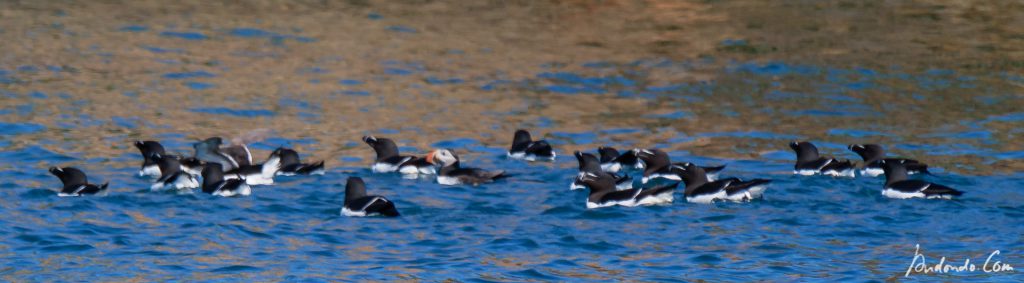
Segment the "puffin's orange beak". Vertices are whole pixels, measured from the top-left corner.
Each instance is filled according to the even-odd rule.
[[[436,154],[437,150],[434,150],[430,152],[426,155],[426,161],[429,163],[434,164],[434,155]]]

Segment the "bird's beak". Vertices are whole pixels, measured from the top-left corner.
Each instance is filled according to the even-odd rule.
[[[427,162],[432,164],[436,164],[434,161],[434,155],[436,154],[437,150],[433,150],[426,155],[426,160]]]

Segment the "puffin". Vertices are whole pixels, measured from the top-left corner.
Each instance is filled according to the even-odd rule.
[[[459,185],[463,184],[478,185],[484,183],[489,183],[509,176],[502,170],[491,171],[477,168],[464,168],[460,166],[460,158],[449,149],[436,149],[428,154],[426,158],[428,162],[435,164],[440,168],[437,172],[437,182],[443,185]]]

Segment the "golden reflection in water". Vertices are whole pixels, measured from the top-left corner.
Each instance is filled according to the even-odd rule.
[[[807,102],[793,99],[746,104],[746,96],[760,97],[765,94],[721,87],[712,98],[693,104],[673,97],[661,102],[610,95],[564,95],[506,87],[484,92],[478,85],[497,79],[524,80],[546,71],[565,71],[591,75],[624,75],[636,80],[640,87],[686,82],[713,81],[723,87],[743,81],[745,76],[720,71],[731,60],[783,60],[799,64],[887,69],[896,64],[909,74],[940,67],[979,77],[987,95],[1019,94],[1023,86],[988,75],[1003,73],[1021,74],[1023,41],[1013,23],[1022,9],[1019,3],[966,3],[946,1],[910,1],[895,3],[824,1],[809,5],[754,1],[710,2],[702,1],[622,1],[561,1],[512,4],[499,1],[439,1],[426,4],[254,1],[233,5],[214,5],[204,1],[65,4],[56,0],[0,3],[0,25],[5,26],[0,68],[10,71],[21,65],[60,66],[61,72],[14,73],[17,82],[4,87],[12,93],[45,92],[49,97],[32,101],[34,109],[25,116],[5,115],[2,120],[43,124],[50,128],[43,132],[12,137],[15,150],[42,140],[74,141],[44,147],[56,152],[84,158],[107,157],[135,151],[129,142],[173,131],[195,140],[211,136],[237,136],[256,128],[269,129],[282,138],[312,138],[317,144],[297,148],[335,166],[344,155],[370,160],[374,153],[358,141],[360,136],[382,129],[398,129],[393,136],[424,152],[436,141],[460,137],[476,138],[488,146],[506,146],[514,129],[534,126],[538,117],[551,118],[553,125],[536,132],[585,132],[614,127],[642,128],[643,132],[615,138],[642,146],[663,143],[676,136],[725,131],[779,133],[844,144],[852,141],[849,137],[826,135],[827,129],[891,124],[895,136],[876,141],[919,144],[959,142],[997,151],[1024,151],[1024,144],[1015,142],[1016,122],[987,123],[997,144],[921,137],[928,133],[970,130],[960,123],[1021,110],[1019,96],[994,105],[979,105],[970,91],[961,89],[920,90],[913,81],[878,81],[892,90],[846,91],[883,115],[872,117],[817,117],[759,114],[763,108],[779,114],[802,108]],[[718,137],[671,144],[669,150],[688,150],[696,154],[726,158],[758,159],[761,152],[789,151],[780,140]],[[619,64],[649,58],[692,59],[705,56],[719,58],[710,67],[687,70],[649,71],[637,76],[626,65],[609,70],[589,70],[579,65],[599,60]],[[923,151],[906,153],[952,171],[979,173],[1020,170],[1020,162],[967,155],[930,156]],[[108,122],[113,117],[137,117],[158,127],[123,128],[110,123],[59,130],[60,113]],[[234,37],[223,31],[241,26],[314,38],[313,42]],[[206,106],[272,110],[273,117],[240,117],[200,114],[186,110]],[[206,71],[217,77],[196,79],[216,86],[198,91],[184,87],[185,80],[161,79],[163,73]],[[779,77],[777,90],[811,92],[822,77]],[[386,61],[421,65],[425,71],[406,76],[386,75]],[[321,110],[304,110],[277,104],[282,96],[309,102]],[[209,39],[191,40],[159,35],[162,31],[201,32]],[[426,77],[462,77],[467,83],[434,85],[425,83]],[[689,111],[692,117],[671,121],[643,115]],[[28,103],[25,99],[2,96],[0,103],[8,108]],[[367,97],[332,94],[343,89],[372,92]],[[595,144],[571,144],[559,151],[592,150]],[[748,44],[737,47],[721,46],[725,39],[745,39]],[[364,84],[350,87],[337,84],[338,79],[360,79]],[[924,92],[935,99],[917,101],[904,93]],[[389,32],[387,26],[413,27],[417,33]],[[147,26],[144,32],[118,31],[125,25]],[[306,123],[299,112],[312,112],[319,123]],[[740,115],[722,115],[721,108],[734,107]],[[298,70],[319,67],[323,73],[300,74]],[[370,11],[386,15],[379,21],[365,17]],[[883,110],[883,105],[900,105],[901,111]],[[831,16],[806,18],[807,13]],[[555,69],[540,67],[554,62]]]

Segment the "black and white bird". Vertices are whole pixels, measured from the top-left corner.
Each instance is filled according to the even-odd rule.
[[[379,216],[396,217],[400,215],[393,202],[382,196],[374,195],[367,195],[365,185],[362,179],[358,177],[349,177],[346,184],[344,205],[340,213],[345,216],[355,217],[374,216],[381,215]]]
[[[817,148],[811,142],[799,142],[793,141],[789,146],[795,151],[797,158],[794,168],[794,174],[803,175],[808,176],[818,174],[841,177],[854,177],[855,171],[853,162],[849,160],[841,160],[830,157],[821,157]]]
[[[205,163],[202,173],[203,182],[202,187],[202,191],[211,195],[227,197],[238,196],[247,196],[251,194],[251,188],[243,179],[225,179],[222,164],[214,162]]]
[[[628,150],[621,154],[618,150],[612,147],[599,147],[598,152],[600,156],[600,165],[602,170],[612,173],[616,173],[624,168],[629,169],[641,170],[644,169],[644,163],[635,155],[635,151]]]
[[[668,184],[664,184],[649,188],[633,188],[622,190],[616,190],[615,179],[610,173],[602,171],[597,172],[586,172],[578,175],[577,179],[591,190],[585,204],[588,209],[598,208],[618,205],[623,206],[633,206],[648,205],[667,204],[673,201],[673,192],[679,183],[675,182]]]
[[[198,159],[194,157],[186,157],[179,160],[181,164],[181,169],[185,172],[195,177],[201,177],[201,172],[204,166],[204,163]]]
[[[913,174],[928,173],[928,165],[913,159],[895,158],[887,158],[884,150],[882,146],[875,144],[851,144],[847,148],[856,153],[865,161],[860,171],[860,175],[875,177],[884,174],[884,170],[882,165],[882,161],[889,162],[896,162],[903,161],[909,174]]]
[[[273,179],[281,167],[281,161],[280,152],[274,151],[269,156],[267,160],[262,164],[248,165],[244,165],[234,169],[224,172],[224,179],[242,179],[249,185],[270,185],[274,183]]]
[[[108,186],[108,182],[100,185],[89,184],[85,173],[77,168],[71,167],[66,167],[62,168],[56,167],[49,168],[49,172],[60,179],[63,185],[63,187],[57,196],[66,197],[88,195],[92,195],[105,192]]]
[[[638,149],[633,150],[634,154],[645,164],[642,181],[645,184],[654,179],[665,179],[675,181],[682,181],[678,175],[671,172],[671,168],[672,164],[667,153],[657,149]],[[707,167],[701,167],[708,174],[707,178],[711,180],[716,179],[718,174],[726,166]]]
[[[152,191],[169,190],[188,190],[200,187],[197,178],[183,170],[182,164],[177,157],[171,156],[154,155],[155,160],[156,159],[161,175],[150,187]]]
[[[586,189],[586,186],[579,180],[578,176],[588,172],[603,172],[598,158],[592,154],[576,151],[574,152],[579,164],[579,172],[576,178],[574,178],[570,186],[570,190]],[[609,173],[615,178],[616,188],[619,189],[627,189],[632,188],[633,184],[632,185],[633,180],[630,176],[626,175],[619,176],[613,173]]]
[[[387,138],[379,138],[372,136],[364,136],[363,141],[374,149],[377,155],[375,162],[372,166],[372,171],[376,173],[384,173],[397,172],[407,175],[431,175],[435,174],[435,166],[425,158],[413,156],[406,156],[400,155],[399,150],[395,142]]]
[[[520,128],[514,134],[514,138],[512,144],[507,152],[507,156],[514,159],[521,159],[529,161],[545,160],[552,161],[555,159],[556,155],[548,141],[542,140],[533,141],[529,132]]]
[[[762,198],[763,194],[771,180],[765,179],[756,179],[745,181],[738,178],[726,178],[715,181],[709,181],[704,170],[700,167],[690,163],[685,163],[678,165],[672,165],[672,172],[679,175],[685,185],[684,195],[687,201],[693,203],[712,203],[716,201],[723,201],[744,202],[756,199]]]
[[[495,180],[507,177],[503,170],[496,170],[492,171],[476,168],[465,168],[461,167],[459,158],[450,149],[438,149],[431,152],[427,155],[427,161],[440,167],[437,172],[437,182],[443,185],[459,185],[464,184],[477,185],[492,182]]]
[[[893,162],[886,160],[881,161],[886,178],[886,182],[881,195],[891,198],[904,199],[910,198],[949,199],[962,195],[963,192],[957,190],[946,186],[921,180],[908,179],[907,164],[902,160],[897,160]]]
[[[324,161],[320,161],[311,163],[301,163],[299,155],[295,150],[281,147],[280,147],[275,150],[280,157],[281,167],[277,174],[285,176],[302,175],[323,175],[325,171],[324,168]]]
[[[135,141],[134,145],[139,150],[143,157],[143,163],[137,175],[141,177],[147,176],[156,177],[161,176],[161,173],[158,164],[153,156],[158,155],[162,156],[166,154],[163,146],[158,141]]]
[[[250,150],[244,144],[223,146],[222,138],[218,137],[212,137],[192,145],[195,150],[194,157],[204,162],[210,163],[210,162],[222,164],[224,170],[232,170],[244,166],[252,164],[252,158]]]

